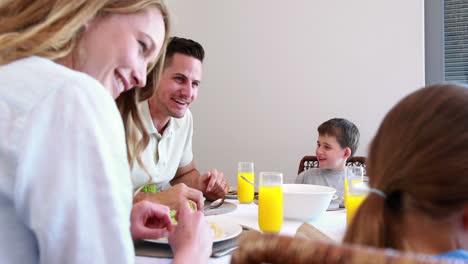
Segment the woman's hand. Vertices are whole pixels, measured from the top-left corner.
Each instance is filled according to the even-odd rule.
[[[168,236],[169,232],[173,226],[170,217],[170,209],[166,206],[158,204],[153,203],[148,201],[140,201],[142,202],[135,203],[132,208],[130,220],[131,220],[131,232],[133,240],[144,239],[156,239],[162,237]]]
[[[170,231],[169,236],[169,242],[174,253],[174,259],[173,264],[182,263],[206,263],[211,253],[214,233],[205,220],[202,211],[192,211],[187,203],[185,203],[180,206],[176,216],[178,222],[177,226]]]

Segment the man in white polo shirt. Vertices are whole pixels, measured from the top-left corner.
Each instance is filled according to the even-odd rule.
[[[139,105],[145,127],[150,135],[150,143],[143,152],[141,158],[146,169],[152,177],[152,183],[155,183],[158,190],[165,190],[159,193],[139,193],[135,198],[135,202],[143,199],[167,205],[173,208],[178,208],[179,204],[187,200],[193,200],[201,209],[204,195],[208,200],[214,200],[223,197],[227,194],[229,187],[222,173],[214,169],[201,175],[196,168],[193,160],[192,145],[193,123],[192,114],[188,108],[196,99],[202,75],[202,64],[204,57],[203,47],[195,41],[188,39],[173,37],[168,44],[163,72],[155,93],[149,100],[144,102]],[[148,181],[148,175],[136,162],[132,172],[135,189],[144,184]]]

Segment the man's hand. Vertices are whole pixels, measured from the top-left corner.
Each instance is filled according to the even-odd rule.
[[[223,173],[218,171],[214,169],[202,175],[198,172],[193,161],[186,166],[178,169],[174,178],[170,183],[174,185],[180,183],[184,183],[193,188],[195,188],[203,192],[203,194],[207,199],[211,200],[215,200],[221,198],[225,196],[229,190],[229,186],[227,183],[226,178],[224,178]]]
[[[169,213],[170,211],[167,206],[157,204],[146,201],[141,201],[141,202],[134,204],[131,213],[131,234],[134,240],[147,238],[148,239],[156,239],[161,237],[168,236],[170,230],[172,230],[172,224]]]
[[[215,169],[207,172],[200,177],[198,186],[203,193],[206,198],[210,200],[215,200],[223,197],[227,194],[229,190],[229,186],[227,183],[227,181],[222,172],[219,172]]]
[[[196,206],[198,210],[202,210],[204,203],[203,193],[198,190],[189,187],[183,183],[180,183],[168,189],[162,191],[158,193],[138,193],[134,199],[134,203],[145,200],[155,203],[162,204],[168,206],[173,209],[178,210],[182,204],[185,204],[187,200],[193,201]]]

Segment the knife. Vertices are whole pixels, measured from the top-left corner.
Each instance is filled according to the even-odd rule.
[[[212,253],[211,257],[216,257],[214,258],[221,257],[227,255],[238,248],[238,246],[235,246],[225,249],[215,252]]]

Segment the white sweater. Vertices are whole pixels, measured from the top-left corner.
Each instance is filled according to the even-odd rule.
[[[75,263],[134,263],[134,251],[131,238],[129,217],[132,203],[132,188],[126,154],[123,124],[113,99],[99,82],[85,74],[71,70],[44,58],[30,57],[0,67],[0,263],[44,263],[52,264]]]

